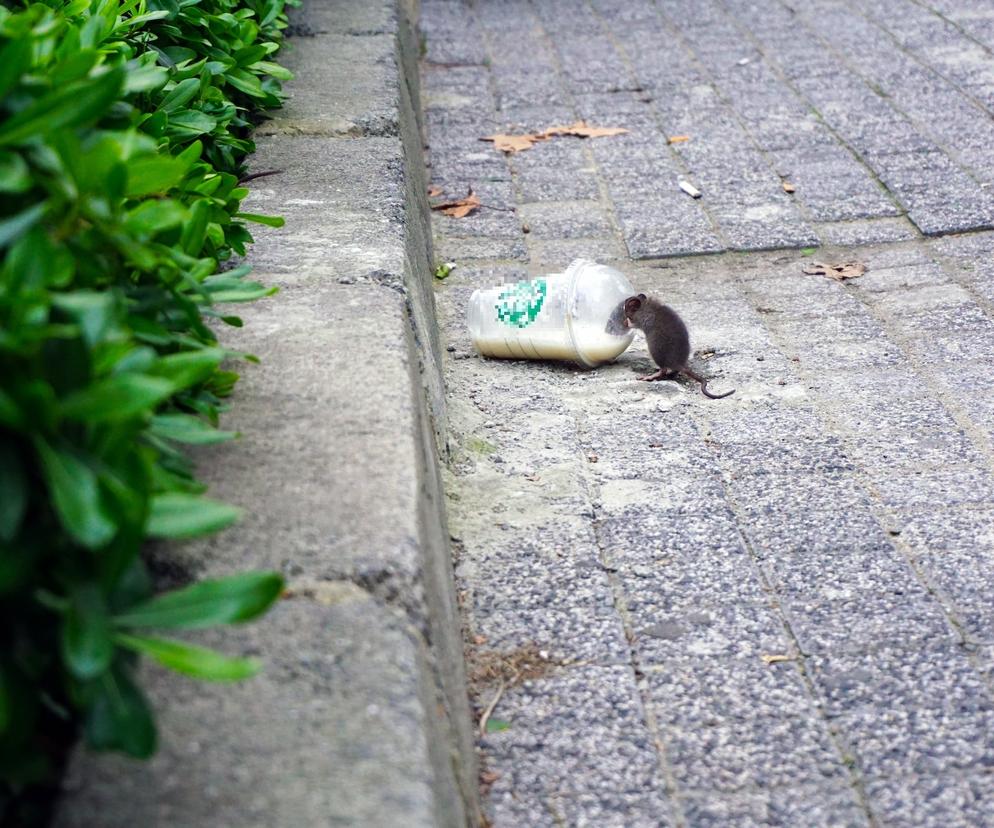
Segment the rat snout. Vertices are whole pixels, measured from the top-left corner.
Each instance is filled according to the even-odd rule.
[[[630,329],[631,327],[631,320],[627,317],[626,316],[623,320],[623,325],[626,329]]]

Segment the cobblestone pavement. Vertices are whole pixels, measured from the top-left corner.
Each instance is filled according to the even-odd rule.
[[[436,292],[445,343],[452,457],[446,484],[471,665],[536,644],[551,661],[546,673],[504,689],[491,715],[501,728],[481,738],[489,812],[496,826],[994,826],[994,232],[994,149],[994,6],[983,0],[776,3],[764,1],[422,2],[424,91],[432,182],[451,198],[475,190],[486,207],[463,220],[435,215],[436,255],[459,265]],[[470,346],[463,315],[472,289],[562,269],[576,254],[616,263],[639,289],[660,295],[688,319],[699,367],[734,397],[708,401],[690,385],[633,381],[649,364],[641,337],[616,363],[590,372],[566,365],[479,359]],[[558,138],[507,158],[479,137],[569,123],[582,117],[597,125],[627,127],[628,135],[586,140]],[[811,259],[864,261],[869,272],[845,284],[800,272]],[[498,693],[494,681],[477,683],[478,712]],[[682,177],[704,192],[694,201],[676,188]]]

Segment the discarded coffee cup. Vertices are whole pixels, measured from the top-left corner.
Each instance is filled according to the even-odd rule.
[[[569,360],[591,367],[613,360],[631,344],[635,333],[620,324],[619,311],[624,300],[635,292],[625,276],[616,269],[584,259],[577,259],[562,273],[474,291],[469,301],[467,322],[474,347],[484,356],[519,359]]]

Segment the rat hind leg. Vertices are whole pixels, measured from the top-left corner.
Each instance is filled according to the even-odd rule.
[[[671,380],[677,378],[680,372],[663,368],[659,368],[658,371],[653,374],[643,376],[639,376],[637,379],[641,381],[648,381]]]

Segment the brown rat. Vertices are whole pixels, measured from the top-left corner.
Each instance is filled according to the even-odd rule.
[[[638,377],[641,381],[651,381],[674,378],[681,373],[700,383],[703,394],[712,399],[720,399],[733,394],[734,390],[716,396],[707,390],[707,381],[688,367],[688,361],[691,353],[689,335],[686,325],[673,309],[653,298],[640,294],[624,300],[624,324],[626,328],[636,328],[642,330],[645,335],[650,354],[660,369],[654,374]]]

